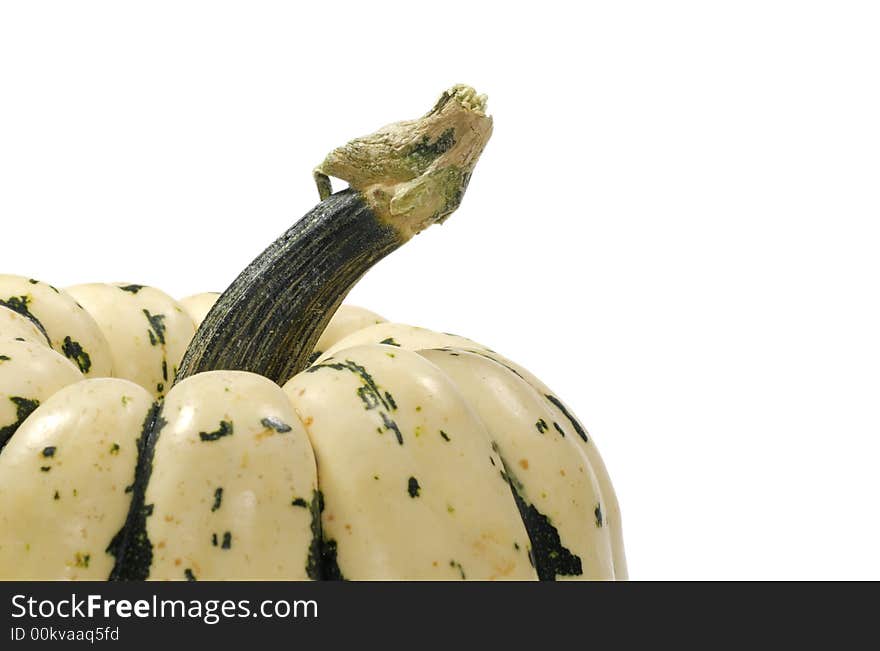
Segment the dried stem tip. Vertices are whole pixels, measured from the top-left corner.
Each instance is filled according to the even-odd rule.
[[[485,114],[486,96],[477,94],[470,86],[456,85],[442,95],[432,110],[419,119],[391,124],[370,135],[356,139],[330,153],[313,172],[322,200],[331,194],[330,176],[343,180],[361,193],[378,217],[395,227],[406,239],[434,223],[441,222],[457,209],[467,187],[472,171],[492,132],[492,118]]]

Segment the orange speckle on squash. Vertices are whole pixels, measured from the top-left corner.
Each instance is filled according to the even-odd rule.
[[[182,562],[180,558],[176,558],[174,562],[175,566],[177,566],[181,565],[181,561]]]
[[[312,416],[308,416],[303,422],[304,426],[307,427],[311,426],[313,424],[314,420]]]
[[[515,561],[509,561],[505,563],[494,563],[493,566],[495,573],[489,577],[489,580],[496,580],[501,577],[509,576],[515,568]]]
[[[564,477],[566,474],[564,469],[560,469],[560,475]]]
[[[163,540],[164,541],[160,541],[157,546],[160,550],[161,549],[165,548],[166,544],[167,543]]]
[[[529,466],[528,460],[526,459],[520,459],[519,464],[522,468],[527,470]]]

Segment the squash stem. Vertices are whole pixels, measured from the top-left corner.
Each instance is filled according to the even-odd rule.
[[[313,172],[322,201],[257,257],[220,297],[199,328],[180,365],[175,383],[198,372],[213,370],[244,370],[258,373],[281,384],[307,366],[311,352],[336,309],[356,282],[375,264],[430,224],[442,222],[459,206],[476,162],[492,132],[492,119],[485,114],[485,98],[469,87],[458,85],[443,94],[431,111],[415,120],[391,124],[370,135],[352,141],[330,153]],[[349,188],[331,195],[330,176],[349,182]]]

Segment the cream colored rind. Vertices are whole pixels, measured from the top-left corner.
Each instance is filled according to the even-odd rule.
[[[64,387],[84,379],[82,375],[75,365],[63,356],[44,344],[6,339],[0,341],[0,450],[9,438],[13,437],[24,419],[34,409]]]
[[[322,519],[325,541],[335,552],[339,569],[345,578],[356,580],[449,580],[536,579],[528,557],[529,541],[498,457],[479,418],[449,378],[431,363],[416,354],[390,345],[356,347],[299,374],[284,386],[308,432],[315,449],[325,508]]]
[[[196,329],[199,327],[221,294],[215,292],[205,292],[181,298],[179,302],[186,311],[192,320]]]
[[[484,356],[460,350],[424,350],[419,353],[444,371],[455,383],[486,426],[522,499],[540,512],[558,532],[561,546],[578,558],[577,562],[558,562],[559,569],[554,579],[609,580],[615,579],[611,535],[605,523],[604,512],[607,508],[590,460],[575,440],[577,436],[567,421],[558,421],[546,402],[538,397],[531,386],[506,367]],[[557,556],[566,556],[561,549]]]
[[[585,441],[579,436],[575,439],[576,444],[581,448],[588,459],[601,489],[604,507],[603,511],[605,524],[610,532],[614,564],[614,572],[616,580],[626,580],[629,576],[623,538],[622,518],[618,499],[607,468],[591,435],[587,435],[589,440]],[[538,395],[544,397],[555,419],[562,423],[567,421],[573,425],[573,411],[563,402],[556,397],[554,392],[542,382],[530,373],[499,355],[495,354],[494,358],[516,369],[536,391]],[[550,401],[547,396],[554,396],[559,404]]]
[[[315,346],[316,353],[326,350],[340,340],[352,333],[372,325],[382,323],[386,321],[383,317],[367,309],[351,305],[343,304],[338,309],[331,319]]]
[[[431,521],[418,511],[426,484],[445,490],[440,474],[483,488],[473,447],[456,466],[443,459],[444,448],[428,448],[424,456],[399,456],[395,446],[359,447],[351,431],[382,429],[387,440],[397,436],[375,409],[392,395],[386,415],[402,435],[418,440],[437,423],[459,422],[469,441],[482,440],[499,469],[502,455],[522,497],[553,522],[566,549],[583,561],[583,575],[555,578],[627,578],[619,508],[606,468],[593,443],[565,405],[534,374],[470,339],[401,324],[385,323],[374,312],[343,305],[331,321],[316,349],[327,348],[317,364],[357,364],[378,381],[377,394],[362,378],[350,386],[336,376],[352,370],[326,368],[300,374],[281,390],[263,377],[231,372],[202,374],[207,392],[192,391],[180,400],[195,411],[207,412],[217,421],[189,434],[220,432],[216,406],[237,392],[252,407],[270,403],[287,414],[286,425],[309,446],[309,435],[331,471],[321,473],[321,488],[330,493],[323,519],[326,559],[334,558],[345,578],[414,579],[536,578],[533,569],[519,564],[519,552],[528,553],[529,540],[515,543],[512,567],[504,549],[492,545],[505,536],[496,534],[469,547],[465,542],[479,524],[465,507],[462,520]],[[163,521],[152,515],[147,521],[155,556],[150,578],[308,578],[310,564],[315,576],[312,511],[317,509],[314,457],[286,464],[306,468],[311,481],[305,489],[301,480],[289,500],[261,499],[254,518],[241,517],[243,498],[225,520],[211,510],[200,523],[198,508],[216,497],[212,491],[198,495],[199,507],[186,503],[193,480],[234,476],[228,463],[202,462],[202,452],[164,441],[157,450],[169,448],[149,490],[165,491],[162,504],[185,508],[182,516]],[[35,406],[83,376],[72,362],[48,347],[35,325],[25,317],[0,306],[0,328],[4,318],[32,340],[0,339],[0,429],[20,424],[25,415],[13,396]],[[113,561],[108,555],[89,573],[96,557],[69,544],[62,558],[43,559],[46,575],[35,565],[22,567],[37,578],[105,578]],[[285,459],[284,451],[262,457],[250,469],[269,467],[271,478],[235,475],[231,484],[234,495],[262,495],[288,480],[292,474],[266,460]],[[504,500],[491,491],[472,501],[473,512],[504,512],[512,498],[509,489]],[[100,284],[95,292],[110,301],[147,291]],[[393,478],[377,492],[370,481],[358,482],[368,467],[381,469],[375,475]],[[512,522],[498,517],[494,531],[525,531],[518,513]],[[401,412],[400,402],[410,404],[412,396],[435,407],[432,412],[421,405],[415,416]],[[434,546],[406,528],[413,521],[443,542]],[[30,578],[4,566],[0,548],[0,578]],[[228,374],[251,378],[236,389],[238,379],[207,379]],[[244,530],[245,558],[228,552],[241,551],[238,529]],[[232,446],[223,457],[251,456]],[[299,519],[284,519],[287,506],[299,513]],[[229,442],[240,430],[233,434],[200,444]],[[305,393],[292,392],[295,382],[304,382]],[[292,553],[277,541],[295,540]],[[255,564],[253,558],[269,548],[275,549]],[[434,503],[429,509],[435,518],[444,510]],[[436,556],[454,550],[446,565]],[[138,310],[122,301],[123,310],[135,315]],[[0,473],[4,473],[6,454],[0,455]],[[416,480],[414,497],[411,493],[410,477]],[[167,419],[179,430],[181,420]],[[157,501],[148,491],[146,504]],[[332,560],[324,570],[334,572]],[[73,518],[87,517],[74,510]]]
[[[351,347],[391,340],[398,345],[409,350],[421,350],[437,348],[455,348],[472,351],[489,357],[509,368],[533,388],[537,395],[553,413],[555,422],[570,424],[574,429],[573,411],[556,397],[554,392],[528,370],[490,349],[465,337],[432,331],[424,328],[403,324],[386,322],[368,327],[348,335],[327,349],[317,363],[341,350]],[[578,435],[574,441],[586,454],[600,487],[605,507],[603,513],[605,524],[611,533],[615,578],[627,579],[628,571],[624,547],[620,506],[607,469],[591,435],[586,442]],[[548,396],[553,396],[559,403],[552,402]]]
[[[174,387],[167,395],[160,417],[167,423],[159,430],[145,502],[154,506],[147,520],[147,533],[153,547],[153,561],[149,575],[150,580],[308,580],[309,550],[312,542],[311,507],[317,487],[315,461],[309,440],[287,397],[277,385],[258,375],[236,371],[216,371],[194,375]]]
[[[368,326],[349,334],[328,347],[317,361],[317,364],[341,350],[367,344],[375,344],[391,341],[393,345],[397,345],[406,349],[415,351],[425,349],[449,347],[463,349],[478,349],[488,351],[488,349],[474,341],[461,336],[437,332],[421,327],[391,322],[385,322]]]
[[[45,283],[19,276],[9,275],[0,275],[0,304],[5,303],[8,307],[14,303],[22,310],[26,309],[45,331],[52,348],[75,362],[86,377],[106,377],[112,375],[112,358],[107,341],[99,326],[88,312],[68,293]]]
[[[60,390],[32,413],[0,455],[0,577],[6,580],[105,580],[116,561],[106,550],[125,522],[131,497],[126,488],[133,483],[137,456],[137,442],[153,399],[143,388],[125,380],[103,378],[81,381]]]
[[[163,395],[173,382],[177,367],[195,331],[193,321],[181,304],[160,290],[151,287],[137,285],[94,283],[71,287],[66,290],[89,311],[106,336],[113,359],[114,376],[134,381],[156,395]]]
[[[0,306],[0,339],[11,339],[22,340],[49,346],[49,343],[46,338],[32,321],[26,317],[6,307]]]

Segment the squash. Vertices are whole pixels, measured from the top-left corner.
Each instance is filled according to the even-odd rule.
[[[314,173],[322,201],[252,262],[223,294],[205,293],[177,301],[157,289],[133,284],[92,284],[60,290],[19,277],[0,277],[0,295],[11,297],[0,310],[0,404],[4,448],[0,454],[0,578],[152,580],[277,579],[491,580],[620,579],[627,577],[618,504],[607,472],[591,437],[569,409],[548,387],[516,363],[469,339],[390,322],[367,310],[340,304],[353,284],[376,262],[432,223],[441,222],[458,207],[474,166],[492,131],[483,96],[457,85],[420,119],[391,125],[332,152]],[[330,175],[349,182],[349,188],[332,194]],[[66,339],[78,342],[92,364],[84,370],[83,358]]]
[[[181,304],[160,290],[142,285],[127,283],[107,284],[103,282],[70,287],[66,289],[93,317],[106,336],[115,376],[130,380],[159,395],[163,394],[174,378],[178,364],[195,332],[194,322]]]
[[[103,377],[111,374],[112,364],[108,343],[101,329],[90,314],[67,293],[40,281],[12,275],[0,275],[0,305],[26,318],[42,336],[36,339],[43,341],[76,364],[80,371],[87,377]]]

